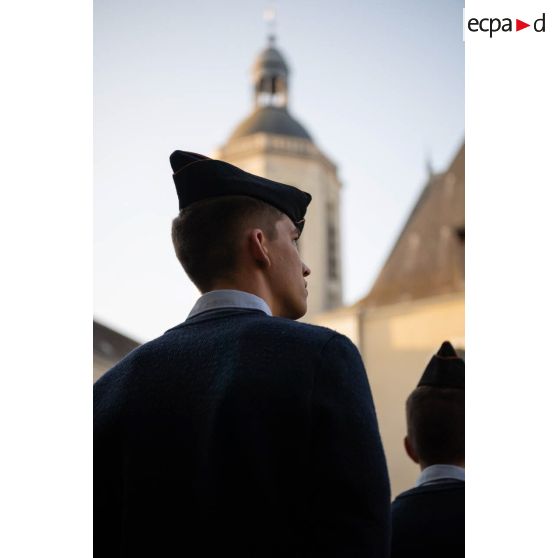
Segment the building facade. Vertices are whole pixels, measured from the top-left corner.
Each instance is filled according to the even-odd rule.
[[[418,466],[407,457],[402,443],[406,434],[405,413],[405,401],[418,382],[428,362],[444,340],[449,340],[463,357],[465,349],[465,277],[464,273],[465,211],[465,148],[463,144],[446,171],[435,175],[431,175],[394,246],[390,255],[368,294],[353,306],[341,308],[315,316],[312,323],[329,327],[347,335],[359,348],[369,375],[387,460],[393,495],[413,486],[419,473]]]

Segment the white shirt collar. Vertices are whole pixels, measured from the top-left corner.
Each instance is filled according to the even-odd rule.
[[[416,483],[416,486],[420,486],[429,483],[435,483],[448,480],[456,480],[465,481],[465,469],[459,466],[442,464],[427,466],[421,473]]]
[[[197,301],[188,316],[189,319],[203,312],[228,308],[234,308],[256,310],[262,311],[268,315],[272,316],[271,310],[266,302],[261,298],[253,294],[242,291],[229,289],[211,291],[202,295]]]

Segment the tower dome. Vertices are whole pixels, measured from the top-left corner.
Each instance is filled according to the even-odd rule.
[[[266,48],[257,56],[252,69],[254,83],[263,78],[277,76],[283,78],[284,82],[286,83],[289,71],[288,67],[282,55],[274,46],[274,39],[270,38],[270,42]]]
[[[292,117],[285,107],[262,106],[256,109],[234,129],[228,141],[237,139],[258,133],[264,133],[287,136],[305,139],[312,141],[312,138],[305,128],[296,120]]]

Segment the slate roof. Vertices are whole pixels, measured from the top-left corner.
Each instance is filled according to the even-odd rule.
[[[463,143],[447,171],[432,176],[423,190],[388,258],[368,295],[357,304],[367,306],[382,306],[406,300],[414,300],[439,295],[464,291],[465,196],[465,146]]]
[[[273,46],[268,46],[256,58],[253,68],[253,74],[260,75],[267,72],[278,73],[286,75],[290,72],[285,60],[281,53]]]
[[[93,344],[94,378],[95,381],[107,370],[119,361],[131,351],[140,345],[138,342],[94,320],[93,323]]]
[[[230,137],[229,141],[261,132],[266,133],[307,139],[313,141],[307,130],[296,120],[292,117],[286,108],[269,106],[258,108],[237,126]]]

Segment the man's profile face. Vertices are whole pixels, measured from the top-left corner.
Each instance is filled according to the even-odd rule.
[[[273,314],[279,316],[294,319],[302,317],[307,312],[307,300],[308,294],[306,277],[310,274],[310,270],[302,261],[299,254],[297,243],[300,233],[298,229],[287,216],[283,215],[276,223],[277,236],[269,242],[269,256],[271,261],[270,276],[270,283],[274,301]]]

